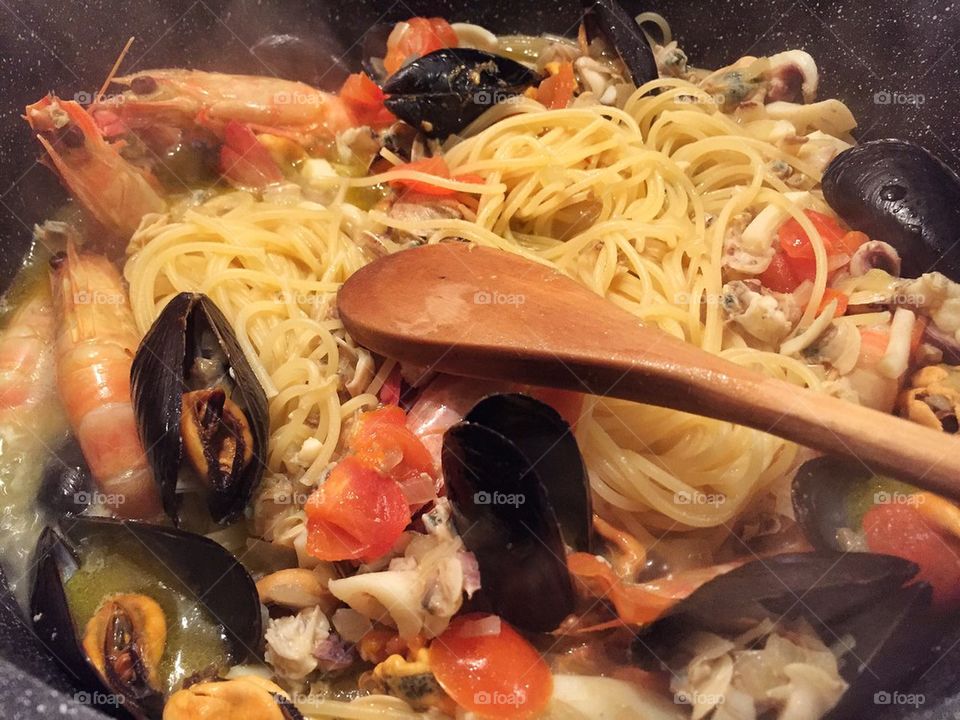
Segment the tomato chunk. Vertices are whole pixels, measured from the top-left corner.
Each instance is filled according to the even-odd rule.
[[[569,62],[564,62],[560,64],[558,72],[542,81],[537,90],[537,100],[549,109],[561,109],[567,107],[574,94],[577,85],[573,70],[573,64]]]
[[[777,292],[788,293],[792,292],[800,285],[800,280],[796,277],[784,252],[778,251],[773,257],[769,266],[760,276],[760,280],[763,286]]]
[[[458,38],[451,25],[443,18],[433,18],[415,17],[396,25],[388,40],[387,52],[384,62],[385,69],[391,74],[395,72],[409,60],[428,54],[442,48],[458,46]]]
[[[339,93],[340,97],[347,105],[355,117],[358,124],[373,127],[381,127],[394,123],[397,119],[384,105],[385,96],[381,88],[370,78],[364,73],[355,73],[350,75],[344,83]]]
[[[920,569],[915,579],[925,581],[933,586],[933,604],[940,609],[955,608],[960,602],[960,542],[953,536],[940,531],[913,505],[904,502],[874,505],[864,516],[863,523],[868,547],[873,552],[898,556],[916,563]]]
[[[835,300],[837,301],[837,309],[835,315],[837,317],[844,315],[848,306],[849,298],[846,294],[838,290],[831,288],[825,288],[823,296],[818,310],[818,314],[823,312],[830,303]]]
[[[397,165],[394,169],[412,170],[435,176],[439,178],[447,179],[451,177],[450,170],[445,160],[440,155],[416,161]],[[453,195],[455,191],[429,183],[425,181],[409,179],[396,179],[389,182],[394,189],[401,189],[405,188],[411,191],[432,195]]]
[[[359,460],[369,467],[374,468],[399,482],[403,482],[424,473],[433,476],[435,471],[431,455],[421,441],[406,425],[406,413],[397,405],[389,405],[361,414],[349,445]]]
[[[387,553],[412,519],[405,495],[395,480],[365,465],[356,457],[348,456],[337,464],[326,481],[311,494],[305,506],[308,533],[307,548],[311,555],[325,561],[348,560],[371,561]]]
[[[528,718],[542,711],[550,700],[553,685],[550,670],[535,648],[507,623],[495,615],[470,614],[454,618],[448,629],[429,646],[430,668],[440,685],[458,705],[483,717],[496,718]]]
[[[781,247],[790,258],[814,258],[813,247],[807,234],[796,219],[791,218],[779,228],[778,233]],[[828,255],[836,254],[839,243],[844,234],[837,221],[824,214],[811,210],[805,210],[804,213],[819,233],[822,239]]]

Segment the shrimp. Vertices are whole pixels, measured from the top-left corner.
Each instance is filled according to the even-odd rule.
[[[112,81],[126,88],[121,94],[104,99],[91,108],[94,116],[112,133],[164,125],[179,127],[203,126],[222,138],[230,121],[245,125],[255,132],[286,136],[308,146],[319,140],[330,140],[337,134],[358,124],[347,104],[335,95],[321,91],[303,83],[269,77],[238,75],[182,69],[155,69],[117,78]]]
[[[0,417],[4,420],[12,419],[23,410],[37,406],[52,394],[55,388],[52,345],[54,337],[54,317],[51,297],[47,288],[41,286],[28,297],[12,315],[0,338]]]
[[[155,188],[155,182],[149,174],[126,161],[120,154],[117,145],[108,143],[102,136],[92,117],[77,102],[60,100],[51,94],[26,108],[25,118],[37,135],[53,167],[71,194],[91,216],[112,234],[125,241],[134,233],[144,215],[166,211],[166,204]]]
[[[134,518],[151,518],[160,512],[159,495],[139,436],[131,398],[130,374],[132,361],[139,339],[131,308],[118,271],[104,256],[80,254],[70,239],[66,251],[51,259],[52,296],[58,323],[56,351],[59,393],[70,423],[100,491],[105,495],[105,504],[118,515]]]

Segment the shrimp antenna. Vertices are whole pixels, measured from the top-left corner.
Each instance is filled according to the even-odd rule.
[[[123,60],[130,49],[135,39],[135,36],[131,36],[126,43],[120,53],[103,83],[97,93],[92,104],[98,103],[115,76]]]

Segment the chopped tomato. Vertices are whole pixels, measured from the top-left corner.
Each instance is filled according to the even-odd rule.
[[[842,316],[845,313],[848,306],[849,298],[846,294],[838,290],[831,288],[825,288],[823,296],[818,310],[818,314],[824,312],[826,308],[833,300],[837,300],[837,309],[834,317]]]
[[[916,563],[920,569],[915,579],[930,583],[933,588],[934,605],[940,609],[955,607],[960,603],[960,540],[937,529],[915,506],[908,503],[876,504],[864,514],[863,523],[868,547],[873,552],[895,555]]]
[[[327,480],[312,493],[305,506],[307,518],[307,549],[310,555],[325,561],[351,560],[372,561],[388,552],[412,519],[405,496],[396,481],[365,465],[356,457],[348,456],[336,465]]]
[[[572,62],[561,62],[557,72],[541,82],[537,91],[536,99],[548,109],[561,109],[566,107],[572,98],[577,85],[573,70]]]
[[[781,247],[790,258],[814,258],[813,247],[806,233],[796,219],[791,218],[779,228],[778,233]],[[844,232],[833,218],[812,210],[805,210],[804,213],[821,236],[828,255],[836,253],[836,246],[843,236]]]
[[[865,233],[858,231],[848,231],[834,244],[836,249],[851,256],[860,246],[869,241],[869,237]]]
[[[357,458],[366,465],[377,469],[400,483],[425,473],[432,477],[435,473],[432,457],[421,441],[406,425],[406,413],[397,405],[387,405],[375,410],[361,414],[349,443]]]
[[[911,347],[910,352],[912,357],[916,354],[922,342],[928,322],[927,318],[922,316],[917,316],[914,323],[911,336]]]
[[[454,619],[448,628],[429,647],[430,669],[445,692],[460,706],[483,717],[494,718],[527,718],[538,714],[546,707],[552,694],[553,685],[550,670],[536,649],[508,624],[495,615],[469,614]]]
[[[779,250],[773,257],[769,266],[760,276],[760,280],[763,286],[775,291],[785,293],[793,292],[800,283],[799,279],[795,276],[784,252]]]
[[[363,72],[350,75],[344,83],[340,91],[340,97],[348,106],[354,115],[358,124],[373,127],[380,127],[391,124],[396,121],[396,117],[384,106],[385,95],[379,86]]]
[[[449,168],[445,160],[438,155],[428,158],[395,166],[395,170],[412,170],[446,179],[451,177]],[[407,179],[390,180],[390,184],[394,189],[406,188],[412,191],[432,195],[451,195],[455,192],[447,188],[434,185],[424,181]]]
[[[860,328],[861,340],[861,347],[858,364],[869,366],[877,364],[884,357],[890,340],[889,330],[876,330]]]
[[[262,188],[269,184],[282,181],[283,174],[267,148],[259,142],[250,127],[232,120],[226,124],[224,131],[224,143],[220,148],[219,169],[223,177],[232,183],[247,188]]]
[[[387,54],[384,60],[385,69],[391,74],[395,72],[409,60],[428,54],[442,48],[458,46],[458,38],[451,25],[443,18],[432,18],[414,17],[403,23],[398,23],[388,38]]]

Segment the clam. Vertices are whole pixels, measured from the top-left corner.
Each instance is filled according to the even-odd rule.
[[[229,552],[211,540],[176,529],[110,519],[81,517],[44,530],[37,545],[36,572],[30,603],[35,633],[51,652],[86,687],[109,704],[119,704],[136,718],[160,718],[165,695],[190,676],[217,670],[255,655],[262,641],[261,610],[254,583],[246,571]]]
[[[495,395],[484,399],[444,436],[442,454],[443,473],[454,509],[454,520],[467,548],[476,555],[483,584],[477,600],[516,626],[534,633],[554,630],[574,608],[574,588],[566,564],[566,543],[582,549],[589,546],[590,509],[583,462],[569,428],[552,409],[533,399],[515,395]],[[563,503],[562,519],[554,508]]]
[[[525,66],[511,59],[471,48],[445,48],[430,53],[414,60],[398,70],[386,80],[383,89],[387,96],[385,104],[395,115],[432,138],[444,138],[463,129],[490,107],[519,94],[539,82],[539,77]]]
[[[633,642],[632,657],[644,667],[681,671],[690,658],[683,653],[684,639],[702,630],[732,638],[767,621],[775,632],[777,625],[802,618],[838,656],[838,671],[849,687],[825,718],[868,717],[874,710],[874,693],[894,691],[932,658],[931,648],[935,627],[930,621],[931,587],[923,582],[906,585],[918,570],[911,562],[885,554],[818,552],[783,555],[755,560],[706,583],[653,624]]]
[[[658,77],[658,70],[653,52],[645,35],[637,22],[616,0],[583,0],[582,4],[584,11],[582,22],[582,29],[588,42],[602,44],[601,53],[611,49],[622,63],[631,81],[638,87]]]
[[[141,435],[160,490],[165,512],[177,522],[178,514],[177,482],[183,465],[187,465],[204,485],[211,518],[224,524],[240,516],[264,472],[268,424],[266,397],[226,318],[211,300],[202,294],[180,293],[167,304],[142,341],[134,359],[131,373],[133,401]]]
[[[902,258],[902,272],[905,277],[915,277],[937,270],[957,282],[960,278],[960,178],[934,155],[918,145],[903,140],[886,139],[866,142],[841,152],[828,166],[822,181],[824,197],[836,213],[854,229],[863,231],[872,238],[891,244]]]

